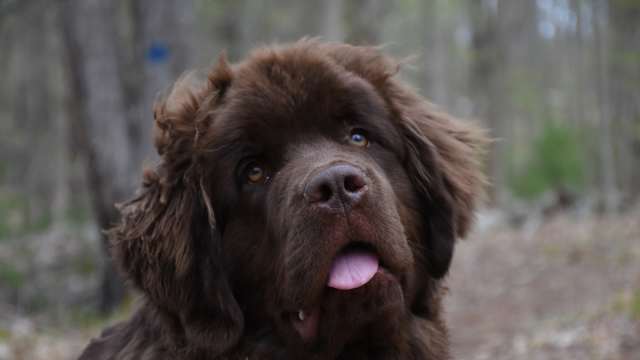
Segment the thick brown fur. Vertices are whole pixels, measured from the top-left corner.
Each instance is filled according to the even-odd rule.
[[[153,169],[145,170],[141,194],[121,207],[122,222],[111,231],[113,255],[125,276],[143,295],[143,304],[131,319],[106,330],[83,351],[82,359],[449,359],[448,336],[442,317],[443,278],[449,269],[456,239],[464,237],[472,224],[474,207],[484,185],[479,160],[486,142],[483,131],[440,112],[395,77],[400,65],[375,48],[302,40],[293,44],[257,49],[243,62],[230,67],[222,56],[203,84],[193,84],[186,77],[178,81],[170,95],[155,108],[155,144],[162,161]],[[369,283],[359,288],[343,292],[326,286],[332,260],[351,245],[365,247],[379,256],[382,268]],[[310,183],[328,171],[353,171],[366,182],[354,203],[343,200],[339,208],[309,201]],[[295,316],[300,308],[316,314],[318,324],[303,323],[312,330],[298,330]],[[263,170],[264,176],[259,182],[247,181],[246,162]],[[354,130],[365,134],[369,144],[355,146],[348,138]]]

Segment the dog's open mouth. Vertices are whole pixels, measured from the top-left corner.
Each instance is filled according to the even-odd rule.
[[[346,291],[356,289],[365,285],[370,282],[380,269],[380,262],[379,257],[375,251],[367,244],[359,243],[351,243],[341,250],[333,260],[329,273],[326,286],[330,288],[342,291]],[[315,338],[317,334],[320,315],[320,309],[316,307],[311,309],[301,309],[292,315],[292,323],[297,332],[300,334],[304,341],[309,341]]]
[[[327,286],[339,290],[350,290],[358,288],[369,282],[377,272],[379,268],[379,259],[377,254],[367,246],[357,243],[349,245],[344,249],[334,258],[329,275]]]

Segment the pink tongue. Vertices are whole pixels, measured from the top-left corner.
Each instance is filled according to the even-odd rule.
[[[356,250],[341,254],[334,260],[330,273],[328,282],[328,286],[340,290],[349,290],[357,288],[364,285],[370,281],[376,273],[379,267],[379,260],[375,255],[369,252],[360,250]]]

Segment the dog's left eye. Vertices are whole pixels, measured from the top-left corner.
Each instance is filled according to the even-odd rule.
[[[247,168],[246,177],[247,181],[252,184],[255,184],[264,182],[266,178],[266,174],[264,169],[260,166],[256,164],[252,164]]]
[[[361,129],[353,129],[349,137],[349,142],[353,145],[361,147],[365,147],[369,145],[369,141],[365,135],[365,131]]]

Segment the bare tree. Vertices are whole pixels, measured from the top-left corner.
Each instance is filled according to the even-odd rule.
[[[340,41],[344,40],[345,34],[343,20],[344,5],[342,0],[325,0],[323,33],[324,37],[328,40],[335,41]]]
[[[132,131],[131,135],[135,148],[133,154],[135,158],[134,163],[141,164],[145,161],[154,160],[155,154],[151,141],[151,133],[153,122],[152,110],[154,103],[181,73],[194,66],[195,60],[195,38],[193,1],[153,0],[132,0],[132,27],[134,31],[134,57],[135,61],[127,73],[131,76],[142,74],[136,77],[142,80],[133,85],[138,87],[137,92],[140,95],[135,103],[130,103],[130,120]]]
[[[599,111],[599,130],[600,134],[599,149],[599,162],[601,167],[600,182],[601,200],[605,210],[608,212],[614,212],[618,210],[620,203],[620,195],[618,187],[618,177],[614,153],[611,124],[611,105],[610,82],[607,71],[610,58],[609,50],[607,45],[609,42],[609,35],[607,17],[608,8],[606,3],[600,3],[597,16],[593,16],[592,23],[594,31],[594,47],[596,63],[596,82]]]
[[[381,32],[383,28],[383,24],[384,18],[390,7],[389,2],[382,0],[357,0],[348,2],[344,5],[347,18],[346,25],[347,25],[345,41],[356,44],[365,45],[379,45],[381,41]]]
[[[504,116],[501,101],[495,101],[504,95],[503,78],[506,62],[506,57],[501,28],[500,7],[505,0],[498,0],[493,2],[487,1],[468,0],[470,21],[472,25],[472,47],[473,57],[470,84],[471,92],[475,102],[475,114],[485,121],[491,131],[493,137],[497,139],[489,154],[489,173],[492,184],[490,195],[494,204],[500,204],[505,185],[504,172],[504,135],[503,130]]]
[[[126,199],[134,189],[135,167],[132,160],[133,148],[130,142],[121,76],[118,66],[117,37],[114,18],[116,9],[114,2],[95,0],[65,1],[61,12],[62,32],[68,55],[67,59],[70,78],[70,87],[76,101],[71,112],[81,119],[77,124],[82,126],[84,139],[83,143],[88,159],[86,164],[91,191],[93,208],[100,228],[105,229],[111,226],[116,220],[118,215],[114,205]],[[115,270],[108,254],[108,244],[104,238],[104,246],[106,254],[99,300],[99,309],[104,312],[110,312],[120,301],[124,292],[122,282]]]
[[[449,57],[450,51],[449,45],[452,39],[451,31],[447,31],[447,19],[444,14],[440,12],[442,6],[449,6],[438,1],[426,1],[421,4],[421,11],[424,15],[426,29],[424,36],[425,52],[424,56],[425,66],[423,87],[426,93],[432,101],[441,106],[449,108],[451,101],[449,97],[451,90],[449,86],[449,73],[448,69],[450,61]]]
[[[608,5],[609,42],[607,48],[609,54],[608,69],[606,76],[609,80],[608,87],[611,94],[609,98],[611,120],[617,125],[612,129],[613,135],[618,140],[613,144],[618,155],[618,172],[620,179],[620,189],[627,198],[623,200],[632,201],[637,199],[640,192],[640,135],[637,130],[640,126],[640,93],[638,89],[640,85],[640,67],[637,61],[633,61],[640,53],[640,3],[627,1],[609,0]]]

